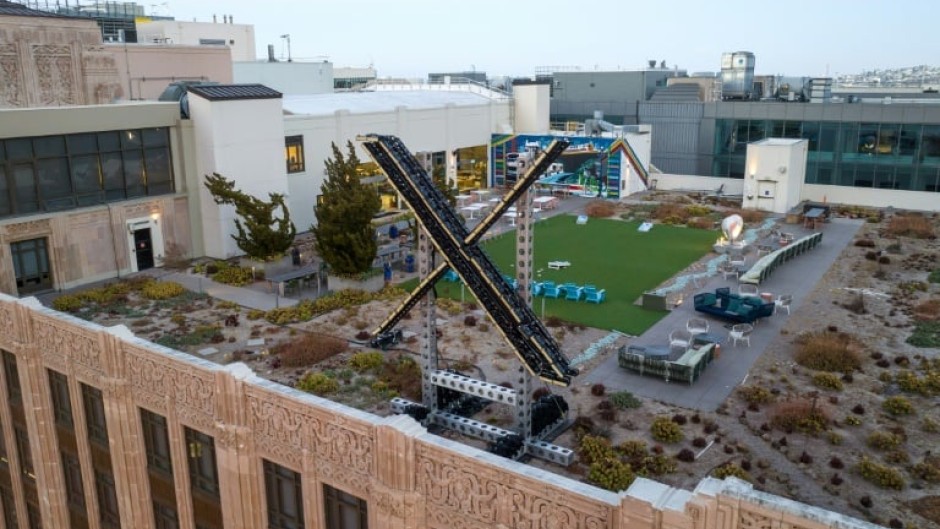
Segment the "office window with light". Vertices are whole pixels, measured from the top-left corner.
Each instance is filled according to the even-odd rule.
[[[290,136],[285,138],[285,148],[287,173],[297,173],[305,171],[305,163],[303,139],[302,135]]]

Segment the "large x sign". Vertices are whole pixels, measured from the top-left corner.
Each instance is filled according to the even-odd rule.
[[[432,243],[450,267],[456,271],[480,302],[498,328],[531,373],[548,382],[567,386],[578,370],[571,367],[554,339],[528,306],[503,278],[501,273],[484,252],[476,244],[482,235],[534,181],[569,144],[555,140],[507,195],[473,232],[468,232],[461,219],[415,158],[397,137],[391,136],[370,135],[358,138],[372,158],[381,168],[429,234]],[[443,265],[430,274],[406,302],[412,306],[433,284],[444,271]]]

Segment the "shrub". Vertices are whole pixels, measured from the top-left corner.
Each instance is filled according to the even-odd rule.
[[[907,415],[913,414],[914,410],[913,406],[909,400],[902,396],[893,396],[888,398],[882,403],[882,407],[885,411],[894,416]]]
[[[899,371],[895,377],[895,381],[902,390],[926,396],[931,396],[936,394],[940,394],[940,370],[933,370],[931,369],[926,371],[924,376],[920,377],[915,373],[911,371]]]
[[[871,508],[873,505],[873,501],[871,497],[867,495],[861,497],[859,501],[862,506],[866,508]]]
[[[796,339],[797,349],[795,359],[798,364],[817,371],[842,372],[851,372],[861,367],[861,357],[860,352],[862,345],[855,337],[841,332],[831,332],[827,330],[803,334]]]
[[[751,385],[753,386],[743,386],[738,389],[737,393],[746,403],[761,404],[765,404],[772,403],[775,399],[774,395],[770,391],[770,390],[763,386]]]
[[[918,321],[915,325],[914,331],[906,340],[907,343],[916,347],[928,347],[933,348],[940,347],[940,321]]]
[[[840,378],[836,374],[824,372],[820,372],[813,375],[812,381],[815,386],[836,391],[843,391],[843,384]]]
[[[620,444],[615,450],[632,461],[638,461],[649,455],[648,447],[646,442],[638,439],[629,439]]]
[[[604,218],[612,216],[616,212],[616,208],[614,204],[610,202],[602,200],[596,200],[589,203],[585,208],[585,214],[593,218]]]
[[[335,310],[357,306],[376,300],[391,300],[401,298],[405,293],[401,288],[387,287],[377,292],[371,293],[356,289],[343,290],[312,300],[304,300],[291,307],[272,309],[265,314],[265,319],[271,323],[278,325],[307,321],[318,315]],[[439,304],[444,301],[450,301],[445,299],[439,300]]]
[[[592,463],[589,468],[588,479],[603,488],[615,492],[623,490],[629,487],[636,478],[635,474],[629,465],[616,458],[608,460]]]
[[[934,269],[929,275],[927,280],[931,283],[940,283],[940,268],[936,269]]]
[[[873,248],[876,246],[874,241],[871,239],[859,239],[854,242],[854,246],[858,247],[869,248]]]
[[[883,255],[879,257],[878,258],[877,262],[883,265],[890,264],[891,261],[889,256]]]
[[[58,296],[52,303],[52,307],[56,310],[62,312],[76,312],[84,305],[82,298],[77,295],[69,294]]]
[[[882,488],[886,488],[900,490],[904,488],[905,484],[903,477],[898,471],[890,467],[884,466],[872,461],[867,458],[863,458],[855,467],[855,470],[866,480]]]
[[[304,334],[292,340],[279,344],[273,348],[271,352],[278,355],[284,367],[301,367],[313,365],[343,352],[347,349],[348,345],[344,340],[328,336],[311,334]]]
[[[826,430],[830,422],[830,418],[820,405],[815,405],[810,400],[798,399],[779,403],[770,411],[770,422],[775,427],[788,432],[797,431],[814,435]]]
[[[687,448],[684,448],[677,453],[676,458],[681,461],[692,463],[695,459],[695,455],[693,451]]]
[[[675,472],[677,468],[676,462],[669,457],[663,454],[656,454],[644,458],[640,461],[636,463],[631,462],[631,466],[638,475],[645,476],[659,476]]]
[[[844,464],[842,460],[836,456],[832,456],[829,462],[829,466],[834,469],[840,469],[844,468]]]
[[[933,321],[940,320],[940,298],[933,298],[920,303],[913,307],[913,315],[915,319],[923,321]]]
[[[309,392],[318,395],[326,395],[338,391],[339,387],[338,381],[324,373],[310,373],[306,375],[298,381],[296,387],[301,390]]]
[[[672,418],[672,421],[681,426],[686,424],[688,419],[687,418],[684,414],[674,414]]]
[[[893,450],[900,446],[904,442],[901,436],[888,432],[879,430],[871,433],[867,439],[867,444],[871,447],[882,451]]]
[[[471,327],[476,326],[477,322],[477,320],[476,316],[472,315],[468,315],[464,318],[464,322],[465,326]]]
[[[845,425],[850,426],[858,426],[862,424],[862,420],[860,418],[853,416],[847,416],[844,420]]]
[[[940,483],[940,461],[935,461],[936,458],[925,458],[925,460],[912,466],[910,470],[911,475],[929,483]]]
[[[930,222],[926,217],[919,215],[895,215],[890,221],[885,231],[886,235],[894,237],[903,236],[921,239],[931,239],[935,238]]]
[[[719,479],[723,479],[727,477],[735,477],[747,481],[752,481],[752,479],[748,472],[738,466],[728,463],[729,464],[722,465],[714,469],[711,473],[712,476]]]
[[[604,385],[602,384],[595,384],[591,386],[591,394],[595,396],[603,396],[605,393],[606,389]]]
[[[699,205],[689,205],[684,208],[686,214],[690,217],[703,217],[709,215],[712,209],[707,206]]]
[[[246,318],[253,321],[261,319],[265,316],[265,311],[256,309],[252,309],[247,312]]]
[[[664,443],[676,443],[682,440],[684,436],[680,426],[667,417],[657,417],[652,423],[650,429],[652,436],[656,441]]]
[[[697,448],[703,448],[707,445],[707,441],[705,438],[701,437],[697,437],[692,440],[692,445]]]
[[[701,217],[697,218],[693,218],[687,221],[686,225],[690,228],[697,229],[701,229],[705,230],[712,229],[714,224],[712,220],[706,217]]]
[[[625,391],[610,393],[609,398],[610,402],[618,409],[635,409],[642,406],[642,401],[629,392]]]
[[[251,283],[253,280],[253,274],[251,268],[244,268],[236,266],[230,266],[220,270],[211,276],[213,280],[220,283],[236,286],[242,286]]]
[[[578,445],[579,451],[579,457],[581,461],[587,464],[591,464],[616,459],[618,459],[608,439],[590,434],[586,434],[581,437]]]
[[[651,214],[652,218],[657,219],[665,223],[685,223],[689,217],[688,213],[684,207],[678,204],[670,203],[662,203],[655,208]],[[668,218],[672,222],[666,222]]]
[[[161,282],[153,281],[145,284],[141,291],[141,295],[145,298],[151,300],[163,300],[173,298],[181,295],[185,292],[185,288],[181,284],[174,282]]]
[[[379,352],[371,351],[373,352],[360,352],[353,355],[350,359],[349,363],[351,368],[356,371],[359,372],[376,369],[384,363],[384,355]]]
[[[413,359],[407,356],[397,355],[386,360],[379,375],[379,379],[387,383],[388,387],[404,397],[420,402],[422,397],[421,380],[421,369],[417,362]]]

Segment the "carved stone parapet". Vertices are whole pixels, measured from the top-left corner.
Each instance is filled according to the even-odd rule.
[[[50,234],[52,231],[51,219],[47,218],[7,224],[2,227],[4,233],[8,242],[11,242],[16,240],[34,238]]]

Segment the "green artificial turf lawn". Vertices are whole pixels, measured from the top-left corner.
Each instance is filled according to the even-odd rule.
[[[666,312],[648,310],[634,304],[643,293],[654,289],[709,251],[717,236],[713,231],[657,224],[647,233],[637,232],[639,223],[604,219],[590,219],[586,225],[577,225],[573,215],[560,215],[537,223],[535,229],[534,269],[542,281],[549,280],[559,284],[571,282],[581,285],[588,283],[606,290],[606,300],[600,304],[561,299],[544,299],[544,317],[554,316],[591,327],[615,330],[638,336],[664,316]],[[515,231],[485,241],[484,248],[502,272],[514,276]],[[438,281],[437,295],[460,300],[461,292],[459,284]],[[559,270],[548,269],[548,261],[570,261],[572,266]],[[535,297],[533,303],[535,314],[541,315],[543,298]],[[413,289],[417,282],[413,280],[400,285],[404,288]],[[467,300],[474,299],[467,289],[464,293]]]

